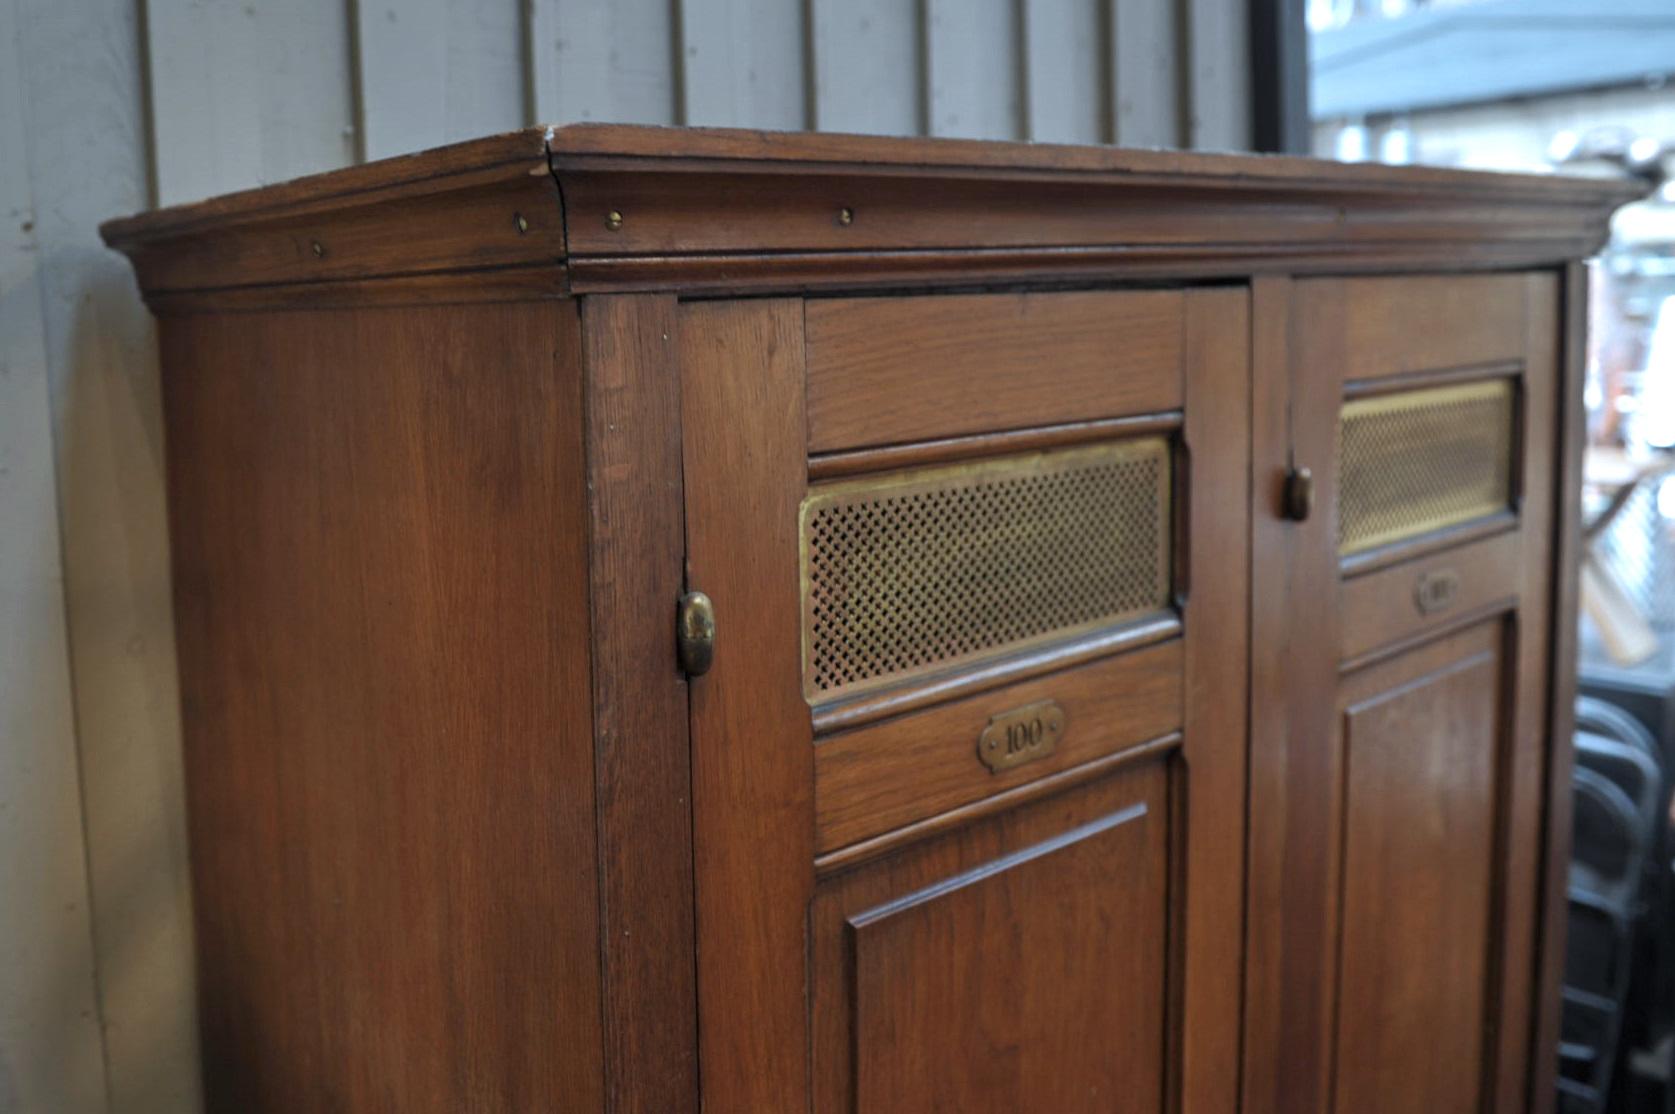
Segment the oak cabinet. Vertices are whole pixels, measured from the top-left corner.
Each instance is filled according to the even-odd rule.
[[[1236,1111],[1516,1111],[1542,1108],[1551,1089],[1575,554],[1581,271],[1623,189],[1593,182],[1093,149],[585,126],[498,137],[106,225],[160,319],[207,1091],[213,1109],[246,1111]]]

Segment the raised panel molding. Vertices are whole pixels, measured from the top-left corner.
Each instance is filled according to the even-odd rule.
[[[1387,666],[1386,673],[1422,666],[1423,672],[1347,706],[1343,718],[1344,759],[1343,868],[1335,1109],[1370,1114],[1423,1114],[1480,1109],[1488,977],[1493,968],[1491,929],[1496,884],[1494,864],[1503,730],[1502,623],[1495,621]]]
[[[1158,758],[1056,798],[1034,803],[878,862],[828,884],[815,902],[816,1017],[851,1018],[855,1059],[841,1088],[861,1114],[942,1109],[1002,1114],[1033,1108],[1073,1114],[1158,1108],[1163,1096],[1169,936],[1170,762]],[[831,1092],[817,1087],[816,1110],[851,1109]]]
[[[1163,964],[1165,909],[1162,824],[1142,801],[850,919],[855,987],[858,1110],[883,1114],[904,1095],[926,1092],[925,1109],[1008,1112],[1033,1108],[1065,1112],[1105,1110],[1120,1092],[1140,1110],[1154,1105],[1164,1000]]]

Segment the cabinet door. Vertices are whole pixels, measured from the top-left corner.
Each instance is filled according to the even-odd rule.
[[[690,683],[700,1070],[707,1109],[819,1112],[1233,1111],[1237,1096],[1247,692],[1248,294],[1228,288],[691,303],[678,316],[690,588],[712,597],[717,631],[713,668]]]
[[[1345,279],[1258,283],[1256,365],[1251,856],[1247,1021],[1247,1108],[1254,1114],[1337,1111],[1343,1114],[1434,1114],[1526,1110],[1531,1037],[1553,616],[1559,283],[1555,274]],[[1303,521],[1285,521],[1284,474],[1293,467],[1313,471],[1314,508]]]

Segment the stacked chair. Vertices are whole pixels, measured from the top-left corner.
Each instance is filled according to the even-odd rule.
[[[1634,979],[1646,975],[1635,967],[1637,933],[1653,896],[1663,889],[1666,806],[1662,762],[1653,736],[1633,716],[1603,701],[1585,697],[1578,701],[1573,797],[1574,811],[1573,855],[1569,878],[1569,930],[1566,958],[1558,1109],[1561,1114],[1600,1114],[1608,1109]]]

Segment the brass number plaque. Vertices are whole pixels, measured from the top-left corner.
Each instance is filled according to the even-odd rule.
[[[1415,603],[1421,614],[1430,615],[1446,609],[1452,605],[1458,593],[1459,577],[1451,569],[1422,573],[1415,584]]]
[[[1052,754],[1065,726],[1065,714],[1056,701],[1046,699],[992,717],[980,736],[978,743],[978,757],[993,772],[998,773],[1039,758]]]

